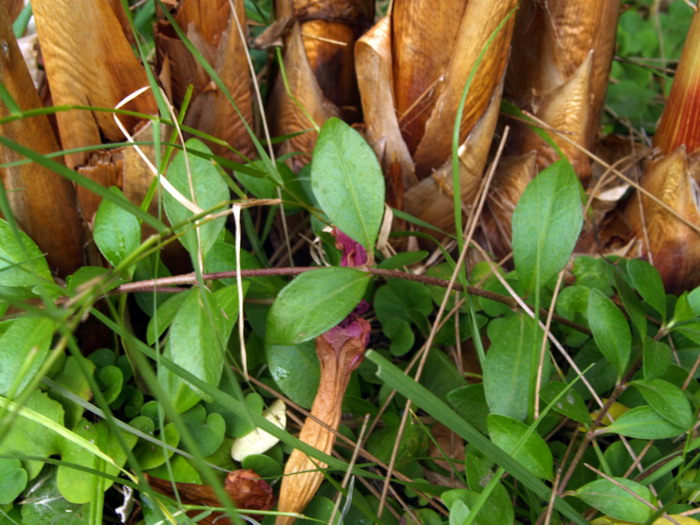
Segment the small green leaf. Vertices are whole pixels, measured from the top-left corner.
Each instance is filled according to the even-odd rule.
[[[164,464],[175,452],[171,449],[162,447],[150,442],[141,441],[136,446],[134,450],[134,454],[141,469],[145,471],[156,468]],[[180,440],[180,435],[177,429],[173,423],[169,423],[164,426],[163,432],[158,433],[157,436],[163,442],[172,447],[177,447]],[[154,426],[151,421],[149,434],[153,435],[153,430]],[[143,420],[143,416],[136,419]]]
[[[630,384],[637,388],[649,405],[662,417],[679,427],[686,429],[690,428],[694,422],[693,414],[690,403],[684,393],[676,386],[669,382],[662,379],[645,379],[634,381]]]
[[[618,485],[621,485],[648,502],[654,503],[653,496],[648,488],[636,482],[622,478],[613,478],[615,483],[606,479],[596,480],[579,488],[574,495],[601,512],[610,517],[635,523],[646,523],[651,517],[654,510]]]
[[[460,499],[456,499],[453,503],[450,508],[449,521],[449,525],[461,525],[466,522],[467,518],[469,517],[470,511],[466,504]]]
[[[48,353],[54,329],[54,322],[48,318],[24,316],[9,322],[9,326],[0,337],[0,395],[6,396],[12,392],[13,397],[17,397],[34,377],[41,367]]]
[[[416,263],[426,258],[430,253],[426,251],[412,251],[410,252],[401,252],[382,261],[378,266],[379,268],[386,269],[398,269],[404,266],[408,266]]]
[[[266,343],[270,345],[292,345],[312,339],[341,322],[355,307],[361,300],[371,277],[368,273],[349,268],[339,267],[328,267],[301,274],[288,284],[279,294],[267,316]]]
[[[565,394],[557,401],[553,408],[555,411],[577,422],[586,424],[590,422],[590,415],[582,398],[578,391],[570,387]],[[563,383],[559,382],[550,382],[543,386],[540,393],[543,401],[548,404],[552,402],[567,386]]]
[[[112,201],[103,198],[95,216],[93,236],[96,244],[100,252],[114,268],[130,254],[138,248],[141,238],[141,228],[138,219],[128,211]],[[122,192],[117,187],[113,187],[108,190],[124,199]]]
[[[553,479],[553,457],[551,451],[544,440],[535,432],[522,422],[512,418],[495,414],[490,414],[487,418],[487,424],[491,441],[519,462],[537,477],[545,479]]]
[[[619,378],[624,373],[629,360],[631,349],[631,335],[630,328],[623,314],[610,300],[597,290],[591,290],[589,295],[588,310],[589,324],[595,340],[601,352],[617,371]]]
[[[59,452],[59,443],[60,439],[56,433],[49,430],[41,424],[26,417],[17,417],[7,434],[0,444],[0,454],[8,454],[41,457],[48,457]],[[64,411],[61,404],[51,399],[43,392],[35,390],[23,406],[40,414],[62,426],[64,422]],[[36,478],[43,466],[43,462],[35,460],[25,460],[23,466],[28,474],[30,480]],[[0,421],[0,427],[4,422]]]
[[[632,284],[642,297],[644,301],[660,314],[663,322],[666,320],[666,297],[663,283],[657,270],[647,262],[640,259],[634,259],[627,262],[627,268]]]
[[[101,459],[87,451],[77,443],[72,442],[66,439],[61,441],[61,455],[63,461],[80,465],[114,476],[119,473],[118,466],[124,466],[127,456],[116,433],[121,431],[121,438],[131,450],[139,439],[133,434],[109,427],[105,421],[94,424],[82,418],[74,430],[74,433],[96,445],[101,451],[110,456],[117,466],[107,464]],[[59,490],[65,499],[73,503],[86,503],[91,501],[96,490],[106,491],[113,483],[111,480],[62,465],[58,467],[57,482]]]
[[[490,323],[488,333],[492,343],[486,356],[483,373],[485,396],[491,412],[524,421],[534,403],[534,391],[543,335],[541,328],[531,319],[523,314],[516,314],[503,319],[496,319]],[[543,377],[549,377],[549,359],[545,356]]]
[[[201,404],[194,407],[182,415],[182,419],[192,435],[197,445],[199,453],[203,456],[208,456],[214,453],[219,448],[223,441],[226,425],[224,419],[220,414],[214,413],[207,414],[205,408]]]
[[[124,378],[121,369],[113,365],[109,365],[101,369],[98,374],[99,382],[102,387],[102,393],[105,398],[106,403],[110,404],[115,401],[121,392],[124,382]]]
[[[684,433],[687,429],[675,425],[669,421],[648,405],[636,407],[626,412],[605,429],[606,432],[619,434],[628,437],[642,439],[665,439],[672,438]]]
[[[695,316],[700,316],[700,287],[697,287],[688,293],[687,299],[690,306]]]
[[[464,420],[473,425],[476,429],[485,434],[487,433],[486,419],[489,413],[489,408],[485,400],[483,383],[481,384],[474,384],[458,388],[449,392],[447,396],[448,401],[454,409]]]
[[[92,375],[95,369],[94,363],[87,358],[75,356],[69,356],[66,361],[60,373],[54,378],[54,382],[85,400],[91,399],[93,394],[87,377],[83,372],[82,368],[85,368],[88,374]],[[83,414],[84,408],[80,405],[69,400],[56,392],[51,392],[51,396],[63,404],[65,411],[65,423],[67,428],[73,428]],[[83,367],[80,366],[78,360],[82,361]]]
[[[629,316],[633,326],[642,338],[646,336],[647,320],[640,300],[631,287],[627,282],[620,271],[616,270],[614,274],[616,290],[625,310]]]
[[[580,197],[580,183],[570,163],[562,160],[554,163],[540,173],[527,187],[513,213],[513,253],[516,270],[525,288],[531,292],[542,286],[563,269],[570,257],[583,224]]]
[[[175,156],[168,170],[167,179],[184,197],[204,211],[214,208],[228,201],[230,197],[229,190],[219,171],[212,161],[193,154],[180,151]],[[215,242],[225,225],[226,217],[222,216],[216,219],[208,221],[199,226],[199,236],[201,240],[201,251],[205,256]],[[179,202],[169,192],[164,192],[164,207],[171,224],[178,225],[193,218],[194,213]],[[184,227],[184,234],[180,241],[191,255],[197,254],[197,234],[191,224]],[[198,139],[189,139],[186,143],[186,149],[193,151],[197,151],[205,155],[212,155],[211,150]]]
[[[156,310],[156,314],[150,319],[147,327],[146,338],[149,345],[153,345],[158,338],[164,333],[171,324],[182,305],[193,290],[188,290],[173,295],[169,297],[158,306]]]
[[[11,227],[5,220],[0,218],[0,286],[21,287],[34,286],[43,280],[47,282],[53,282],[51,272],[42,253],[37,246],[27,235],[20,231],[14,232]]]
[[[28,478],[27,472],[23,468],[19,459],[0,458],[0,505],[11,504],[24,490],[27,484]]]
[[[310,408],[317,390],[320,376],[319,365],[315,350],[315,345],[312,340],[295,345],[265,345],[265,352],[271,376],[282,392],[296,403],[305,408]]]
[[[374,152],[358,132],[337,118],[330,118],[323,125],[313,152],[313,159],[311,169],[311,180],[313,191],[322,209],[328,216],[332,223],[353,239],[363,245],[368,253],[372,253],[381,223],[384,209],[385,187],[383,174]]]
[[[237,295],[232,301],[229,296],[222,298],[204,289],[197,288],[188,296],[175,316],[171,326],[164,356],[186,369],[202,380],[212,385],[218,385],[224,365],[226,345],[238,313],[237,304]],[[202,398],[211,401],[204,393],[195,388],[165,367],[159,367],[159,380],[171,397],[178,411],[183,412],[195,405]],[[235,287],[228,287],[227,294],[236,293]],[[223,299],[230,307],[224,309]]]
[[[660,376],[665,373],[672,361],[672,353],[671,349],[667,344],[660,341],[656,341],[648,336],[644,341],[643,352],[643,358],[642,362],[644,375],[645,379],[652,379]]]

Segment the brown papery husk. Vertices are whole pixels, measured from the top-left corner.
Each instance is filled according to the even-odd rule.
[[[74,273],[83,263],[83,228],[77,208],[76,194],[71,182],[37,163],[28,163],[22,165],[3,168],[0,174],[14,217],[20,226],[46,254],[48,263],[62,276]],[[7,53],[0,54],[0,77],[8,93],[22,110],[38,109],[42,104],[13,33],[9,15],[4,5],[0,5],[0,39],[7,44]],[[54,153],[60,149],[52,127],[46,114],[12,121],[0,126],[0,133],[7,138],[40,154]],[[23,160],[22,156],[8,148],[0,146],[0,164]],[[8,108],[0,103],[0,119],[9,116]]]
[[[52,98],[55,105],[89,105],[113,109],[122,99],[149,84],[142,64],[136,57],[111,6],[105,0],[33,0],[32,5]],[[115,122],[112,113],[71,110],[56,113],[62,148],[67,149],[78,148],[102,143],[102,136],[110,141],[124,140],[124,136]],[[153,95],[147,90],[122,108],[150,115],[158,112]],[[66,163],[71,169],[84,164],[89,154],[85,152],[66,154]],[[134,130],[141,119],[121,115],[117,116],[128,131]],[[86,38],[85,28],[90,28],[89,37]]]
[[[590,150],[595,143],[600,116],[602,112],[612,60],[615,51],[617,23],[620,7],[618,0],[590,0],[583,2],[564,0],[548,0],[544,3],[537,0],[524,0],[518,13],[513,40],[516,44],[513,50],[513,56],[509,64],[505,90],[506,96],[514,100],[520,106],[531,109],[533,102],[561,86],[576,72],[592,52],[590,83],[591,97],[590,101],[589,122],[582,145]]]
[[[435,0],[428,2],[418,2],[407,0],[395,0],[391,14],[391,46],[395,101],[395,108],[398,113],[402,133],[411,154],[415,151],[423,136],[426,123],[438,98],[438,85],[444,83],[449,65],[455,51],[457,33],[461,25],[467,1],[459,0]]]
[[[636,237],[638,255],[652,260],[660,274],[669,293],[678,293],[700,285],[700,245],[698,233],[646,196],[641,196],[640,208],[640,194],[636,193],[625,208],[625,217]],[[681,146],[672,153],[649,162],[642,177],[641,186],[695,226],[700,228],[700,216],[697,203],[697,180],[700,180],[700,160],[697,155],[691,156],[687,154],[685,146]],[[645,240],[644,229],[647,231],[648,247]]]
[[[252,155],[255,150],[248,128],[252,130],[253,120],[252,86],[247,57],[246,42],[241,39],[235,17],[245,33],[247,27],[243,0],[235,0],[236,15],[229,11],[227,30],[219,36],[219,47],[213,65],[220,79],[229,92],[235,107],[223,91],[212,82],[194,99],[185,119],[185,124],[203,132],[224,140],[242,155],[237,154],[230,149],[218,144],[209,144],[215,154],[240,161]]]
[[[549,134],[567,158],[580,178],[585,181],[589,179],[591,174],[591,166],[587,153],[580,148],[586,143],[591,115],[591,93],[590,86],[592,66],[592,53],[588,57],[568,80],[557,88],[549,92],[534,104],[538,116],[554,129]],[[559,159],[559,154],[530,128],[524,124],[520,123],[515,125],[513,141],[509,151],[518,155],[533,150],[537,150],[537,162],[539,171]]]
[[[396,178],[388,188],[394,195],[389,205],[402,208],[404,188],[409,188],[418,182],[415,176],[415,170],[410,153],[402,135],[394,107],[391,43],[391,18],[384,17],[359,39],[355,47],[355,57],[358,83],[361,95],[365,124],[365,137],[380,161],[385,175],[396,172]]]
[[[668,154],[680,146],[685,144],[687,152],[696,152],[700,147],[700,15],[697,11],[693,16],[693,20],[686,40],[669,98],[654,136],[653,144],[664,154]]]
[[[492,33],[517,5],[517,0],[470,0],[465,9],[444,83],[440,86],[437,101],[425,126],[425,132],[413,156],[418,177],[428,177],[435,168],[442,166],[451,153],[452,131],[463,91],[468,77]],[[467,97],[461,122],[459,143],[463,143],[467,136],[482,117],[503,77],[509,54],[512,31],[515,19],[512,15],[487,49],[477,69]]]
[[[429,177],[424,179],[406,191],[404,204],[407,212],[431,224],[448,232],[454,231],[454,217],[452,163],[449,155],[445,163]],[[478,192],[498,117],[501,98],[502,83],[497,88],[484,115],[458,150],[460,171],[461,201],[464,205],[471,206]]]

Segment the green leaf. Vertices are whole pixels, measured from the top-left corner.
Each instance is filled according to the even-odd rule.
[[[0,218],[0,286],[23,287],[34,286],[42,280],[53,282],[52,276],[43,254],[36,245],[27,235],[20,231],[14,232],[11,227],[5,220]]]
[[[179,151],[175,156],[168,170],[167,180],[189,201],[195,204],[204,211],[214,208],[229,200],[230,196],[228,188],[219,171],[213,162],[194,154]],[[215,242],[225,225],[226,217],[222,216],[214,220],[210,220],[198,227],[202,254],[206,255]],[[193,218],[194,213],[179,202],[169,192],[164,192],[163,200],[166,213],[172,225],[178,225]],[[181,238],[181,242],[191,255],[197,254],[197,234],[191,224],[184,227],[184,234]],[[200,152],[205,155],[212,155],[210,149],[200,141],[196,139],[189,139],[186,143],[186,149]]]
[[[150,320],[147,327],[146,338],[149,345],[153,345],[158,338],[163,334],[172,323],[177,313],[186,299],[192,293],[192,289],[170,296],[157,307],[156,312]]]
[[[420,316],[428,316],[433,310],[433,303],[431,293],[427,286],[421,283],[395,279],[390,279],[387,284],[378,288],[374,297],[373,304],[376,315],[383,325],[391,319],[399,319],[409,322],[414,322]]]
[[[614,273],[615,283],[615,287],[621,300],[625,310],[629,316],[633,326],[642,338],[646,336],[647,330],[647,320],[641,302],[638,297],[622,275],[622,271],[616,270]]]
[[[313,152],[313,159],[311,169],[311,180],[313,191],[322,209],[328,216],[332,223],[353,239],[363,245],[368,253],[372,253],[381,223],[384,209],[385,187],[383,174],[374,152],[358,132],[337,118],[330,118],[323,125]]]
[[[619,434],[628,437],[642,439],[665,439],[672,438],[684,433],[687,429],[675,425],[669,421],[648,405],[636,407],[626,412],[611,424],[605,428],[606,432]]]
[[[63,461],[76,464],[115,476],[119,474],[119,467],[125,464],[127,457],[126,453],[122,448],[116,433],[121,431],[121,437],[129,448],[133,448],[138,439],[134,434],[127,433],[115,428],[110,428],[105,421],[94,424],[82,418],[75,429],[74,433],[96,445],[101,451],[110,456],[116,465],[110,465],[86,450],[78,444],[65,439],[61,443],[61,455]],[[105,491],[112,485],[114,481],[67,466],[60,465],[58,469],[57,478],[57,483],[59,490],[65,499],[73,503],[88,503],[93,499],[96,490]]]
[[[565,394],[560,398],[554,406],[553,410],[577,422],[586,424],[590,423],[590,415],[584,402],[578,391],[570,387]],[[547,404],[551,403],[567,386],[563,383],[555,381],[545,384],[540,391],[541,398]]]
[[[266,343],[272,345],[292,345],[312,339],[341,322],[355,307],[361,300],[371,277],[368,273],[349,268],[339,267],[329,267],[303,273],[290,282],[279,294],[267,316]]]
[[[203,456],[208,456],[214,453],[220,446],[223,443],[226,424],[223,417],[217,413],[211,413],[207,415],[205,407],[200,404],[194,407],[182,415],[183,421],[189,430],[197,445],[199,453]]]
[[[636,380],[631,383],[642,395],[649,405],[661,416],[677,426],[688,430],[694,422],[693,415],[690,403],[684,393],[676,386],[669,382],[662,379],[646,379],[642,380]]]
[[[465,503],[460,499],[456,499],[450,508],[449,521],[449,525],[461,525],[465,523],[470,513],[469,509]]]
[[[483,378],[485,397],[491,412],[521,420],[526,419],[534,401],[534,391],[543,335],[541,328],[530,318],[521,313],[502,319],[496,319],[490,323],[488,331],[491,343],[484,365]],[[543,377],[548,377],[549,359],[545,356]]]
[[[15,419],[7,434],[0,444],[0,454],[10,454],[24,456],[48,457],[59,452],[59,444],[60,439],[57,434],[49,430],[45,426],[26,417],[20,416]],[[64,411],[61,404],[51,399],[44,393],[36,390],[23,406],[40,414],[62,426],[64,422]],[[43,466],[43,462],[32,460],[23,460],[23,466],[26,470],[30,480],[36,477]],[[0,419],[0,428],[6,423]],[[6,413],[8,418],[13,415]]]
[[[221,302],[207,290],[196,288],[186,299],[177,313],[170,328],[164,357],[185,368],[208,384],[218,385],[224,365],[226,345],[234,322],[237,318],[237,307],[223,313]],[[159,372],[159,380],[171,397],[178,412],[184,412],[196,404],[202,398],[211,401],[201,390],[195,388],[165,367],[160,367]]]
[[[93,394],[87,378],[84,374],[78,360],[82,361],[83,366],[91,376],[95,369],[94,363],[88,359],[76,356],[68,356],[61,372],[53,379],[55,383],[78,396],[86,401],[91,399]],[[51,397],[62,403],[65,410],[65,423],[67,428],[73,428],[77,423],[83,413],[84,409],[81,405],[69,400],[56,392],[52,392]]]
[[[664,286],[658,271],[651,265],[647,262],[640,259],[634,259],[627,262],[627,267],[628,273],[634,287],[644,300],[648,304],[661,315],[663,323],[666,319],[666,298]]]
[[[426,258],[430,252],[418,250],[420,251],[401,252],[382,261],[378,266],[379,268],[386,269],[398,269],[402,267],[412,265]]]
[[[103,199],[100,204],[95,217],[93,234],[95,242],[100,252],[114,268],[130,254],[138,248],[141,240],[141,228],[138,219],[128,211],[112,201]],[[108,190],[122,198],[124,197],[118,188],[113,187]]]
[[[11,504],[24,490],[27,484],[28,478],[27,472],[23,469],[20,459],[0,458],[0,505]]]
[[[653,509],[619,486],[622,485],[643,499],[653,504],[654,498],[648,488],[631,480],[615,477],[615,483],[606,479],[602,479],[591,482],[579,488],[574,495],[601,512],[610,517],[635,523],[646,523],[654,513]]]
[[[540,173],[527,187],[513,213],[513,253],[516,270],[525,288],[531,292],[542,286],[564,268],[571,255],[583,223],[580,199],[580,184],[572,166],[566,161],[562,160],[554,163]]]
[[[642,362],[644,375],[645,379],[652,379],[665,373],[672,361],[672,352],[670,347],[665,343],[646,337],[643,347],[643,358]]]
[[[543,439],[522,422],[512,418],[491,413],[487,418],[487,424],[490,437],[493,443],[506,452],[528,469],[535,476],[545,479],[553,479],[553,457],[551,451]]]
[[[319,365],[313,340],[295,345],[265,345],[265,353],[272,378],[285,395],[304,408],[310,408],[317,390],[320,376]]]
[[[624,373],[629,360],[631,349],[631,335],[630,328],[622,312],[610,300],[597,290],[590,290],[588,306],[588,317],[590,327],[597,345],[604,357],[614,366],[619,378]]]
[[[700,316],[700,287],[697,287],[688,293],[687,299],[690,306],[695,316]]]
[[[34,377],[41,367],[48,353],[54,329],[54,324],[52,320],[39,317],[28,317],[24,316],[9,322],[9,326],[0,337],[0,395],[6,396],[12,393],[12,397],[17,397]]]
[[[377,375],[388,387],[396,389],[399,393],[412,401],[420,408],[468,442],[483,455],[501,466],[516,479],[544,501],[548,501],[551,496],[551,491],[545,484],[535,477],[519,463],[514,460],[491,442],[434,395],[410,378],[401,370],[373,350],[369,350],[366,355],[367,360],[377,365]],[[554,508],[578,525],[584,525],[588,523],[572,506],[559,497],[554,497]]]
[[[461,417],[472,425],[478,430],[485,434],[487,433],[486,419],[489,413],[489,409],[486,403],[484,392],[483,384],[472,384],[452,390],[447,396],[448,402]]]

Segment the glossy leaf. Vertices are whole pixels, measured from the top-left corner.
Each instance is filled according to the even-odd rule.
[[[631,384],[639,391],[650,406],[662,417],[679,427],[686,429],[690,428],[694,421],[693,414],[690,403],[684,393],[678,387],[667,381],[658,379],[648,379],[633,381]]]
[[[295,345],[265,345],[266,359],[272,378],[283,393],[293,401],[305,408],[310,408],[318,388],[320,373],[318,359],[316,354],[314,341],[308,341]]]
[[[170,329],[164,357],[183,367],[208,384],[218,385],[222,372],[225,358],[226,344],[238,314],[236,287],[227,287],[225,296],[215,296],[205,289],[196,289],[188,296],[175,316]],[[171,397],[178,412],[184,412],[193,406],[202,398],[210,400],[201,390],[195,389],[188,383],[165,367],[160,367],[159,372],[159,380]]]
[[[570,257],[583,224],[580,197],[580,184],[572,166],[566,161],[562,160],[554,163],[540,173],[527,187],[513,213],[513,253],[516,270],[527,291],[533,292],[551,279],[564,268]]]
[[[617,371],[618,377],[622,376],[627,366],[631,350],[631,335],[630,328],[622,312],[610,300],[597,290],[590,290],[588,306],[588,314],[589,324],[595,340],[601,352]]]
[[[333,224],[367,249],[368,253],[372,253],[381,223],[384,209],[385,187],[383,174],[374,152],[358,132],[337,118],[330,118],[323,125],[313,152],[313,158],[311,170],[311,180],[313,191],[322,209],[328,216]]]
[[[24,490],[27,484],[28,478],[27,472],[23,468],[20,459],[0,458],[0,505],[11,504]]]
[[[648,488],[636,482],[622,478],[613,478],[615,482],[604,479],[597,480],[580,487],[574,495],[601,512],[611,517],[635,523],[646,523],[652,515],[654,511],[647,505],[618,485],[623,485],[637,495],[648,502],[653,503],[653,496]]]
[[[666,320],[666,296],[664,286],[658,271],[651,265],[647,262],[640,259],[634,259],[627,262],[627,269],[633,286],[642,297],[644,301],[648,304],[661,315],[662,321]]]
[[[49,282],[53,282],[52,276],[43,254],[36,245],[27,235],[20,231],[14,232],[10,226],[4,219],[0,218],[0,285],[4,286],[19,287],[32,286],[43,280]]]
[[[194,154],[179,151],[175,156],[167,172],[167,179],[184,197],[204,211],[211,209],[229,200],[230,196],[228,187],[218,169],[211,161]],[[202,253],[206,255],[216,241],[226,222],[226,217],[222,216],[216,219],[207,221],[198,227]],[[169,220],[174,225],[179,225],[191,219],[195,214],[179,202],[169,193],[164,191],[164,207]],[[184,233],[180,240],[190,254],[197,254],[197,235],[193,225],[183,226]],[[206,155],[212,154],[208,147],[196,139],[189,139],[186,143],[187,149]]]
[[[590,423],[590,415],[582,398],[578,391],[570,387],[556,403],[553,408],[553,410],[571,419],[580,423]],[[559,382],[551,382],[544,385],[540,392],[542,400],[547,404],[551,403],[568,386],[563,383]]]
[[[673,424],[665,418],[659,415],[654,409],[647,405],[643,405],[634,408],[626,412],[605,429],[607,432],[620,434],[627,437],[642,439],[665,439],[672,438],[684,433],[687,429]]]
[[[128,211],[112,201],[103,198],[95,215],[93,235],[95,242],[100,252],[114,268],[125,258],[137,249],[141,240],[141,227],[137,218]],[[118,188],[113,187],[108,190],[122,198],[125,198]]]
[[[211,413],[207,414],[205,409],[201,404],[194,407],[182,415],[183,421],[192,435],[197,445],[199,453],[203,456],[208,456],[214,453],[220,447],[224,440],[225,424],[224,418],[219,413]]]
[[[292,345],[309,340],[326,331],[340,322],[355,308],[362,298],[370,279],[369,273],[343,267],[328,267],[301,274],[288,284],[279,294],[267,316],[266,343],[273,345]]]
[[[516,314],[503,319],[496,319],[489,324],[489,335],[491,343],[484,365],[483,378],[486,400],[492,413],[511,417],[515,419],[525,420],[534,401],[534,391],[543,335],[541,328],[535,325],[534,321],[523,314]],[[545,358],[543,377],[548,377],[549,359]]]
[[[109,428],[108,424],[104,421],[94,424],[83,418],[74,429],[74,433],[96,445],[103,452],[109,455],[117,466],[107,464],[99,458],[90,453],[78,444],[64,439],[61,444],[61,455],[63,461],[76,464],[114,476],[118,475],[120,466],[125,464],[127,456],[121,444],[125,443],[129,449],[133,448],[138,438],[131,433],[121,432],[121,442],[116,433],[122,431]],[[94,498],[96,489],[105,492],[114,482],[101,476],[84,472],[71,467],[62,465],[58,467],[57,480],[57,485],[63,497],[73,503],[88,503]]]
[[[17,397],[40,369],[48,353],[54,329],[54,321],[41,317],[30,317],[24,316],[8,322],[9,326],[0,337],[0,395],[6,396],[12,392],[12,397]]]
[[[506,452],[528,469],[535,476],[545,479],[553,479],[553,457],[551,451],[543,439],[535,431],[530,431],[529,427],[520,421],[509,417],[490,413],[486,420],[490,437],[493,443]]]
[[[652,379],[662,375],[667,370],[673,359],[671,348],[666,343],[647,337],[644,342],[643,351],[643,357],[642,364],[645,379]]]

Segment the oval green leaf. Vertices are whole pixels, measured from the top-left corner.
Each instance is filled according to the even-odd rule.
[[[667,313],[665,289],[659,273],[652,265],[645,261],[640,259],[634,259],[627,262],[627,270],[634,287],[644,300],[648,304],[661,315],[662,322],[665,322]]]
[[[486,420],[491,441],[528,469],[535,476],[545,479],[553,479],[553,457],[551,451],[542,437],[520,421],[509,417],[490,413]]]
[[[318,360],[313,341],[308,341],[297,345],[265,345],[265,352],[271,376],[283,393],[296,403],[305,408],[310,409],[318,388],[320,373]]]
[[[368,273],[346,267],[329,267],[304,273],[295,278],[282,290],[273,304],[267,318],[266,341],[267,345],[293,345],[312,339],[341,322],[355,307],[361,300],[371,277]]]
[[[53,282],[51,272],[42,253],[30,237],[20,231],[15,232],[12,228],[4,219],[0,218],[0,285],[16,287],[33,286],[43,281]]]
[[[610,517],[634,523],[646,523],[655,511],[634,495],[635,494],[647,502],[653,503],[653,496],[648,488],[631,480],[615,477],[612,482],[606,479],[602,479],[591,482],[579,488],[574,495],[601,512]],[[626,487],[634,494],[631,494],[619,485]]]
[[[180,151],[175,156],[167,172],[167,179],[186,199],[195,204],[203,211],[212,209],[229,200],[230,196],[228,187],[217,167],[213,162],[199,155],[195,155],[188,152]],[[202,253],[205,255],[214,244],[225,225],[226,217],[222,216],[216,219],[207,221],[198,227]],[[179,202],[165,190],[163,200],[166,213],[171,224],[180,226],[194,217],[194,213]],[[185,231],[180,241],[191,255],[197,253],[198,240],[196,232],[191,224],[183,227]],[[205,155],[212,155],[211,150],[199,140],[191,139],[186,142],[187,150],[200,152]]]
[[[513,253],[516,270],[525,288],[531,292],[543,285],[563,269],[572,253],[583,223],[580,196],[580,184],[574,171],[569,162],[562,160],[554,163],[540,173],[527,187],[517,205],[513,214]]]
[[[490,323],[488,333],[492,343],[486,356],[483,373],[484,390],[487,403],[493,413],[524,420],[533,406],[537,369],[541,348],[543,333],[533,320],[523,314],[517,314],[503,319],[496,319]],[[543,377],[549,377],[549,359],[545,357]]]
[[[667,439],[672,438],[684,433],[686,429],[675,425],[660,415],[648,405],[644,405],[632,409],[626,412],[605,429],[608,433],[616,433],[628,437],[640,439]]]
[[[679,427],[687,429],[693,425],[694,421],[693,415],[690,403],[685,395],[678,387],[667,381],[662,379],[646,379],[635,381],[631,383],[640,392],[651,408],[655,410],[659,415]]]
[[[620,378],[628,365],[631,349],[631,333],[629,325],[622,312],[607,297],[597,290],[590,290],[587,314],[590,327],[597,345],[604,357],[613,365]]]
[[[27,484],[28,478],[27,472],[22,467],[20,459],[0,458],[0,505],[4,505],[11,504],[24,490]]]
[[[374,152],[358,132],[339,119],[330,117],[323,125],[313,152],[313,159],[311,169],[311,182],[313,191],[321,208],[328,216],[332,223],[356,241],[363,245],[371,255],[380,227],[384,209],[385,187],[383,174]]]
[[[138,219],[123,207],[110,200],[104,199],[101,202],[95,217],[93,236],[98,249],[111,265],[115,267],[124,259],[138,248],[141,238],[141,228]],[[113,187],[108,190],[126,201],[121,191],[117,187]]]
[[[0,395],[6,396],[11,393],[13,398],[19,395],[40,369],[48,353],[54,329],[54,322],[48,318],[34,317],[20,317],[8,323],[10,325],[0,337]]]

